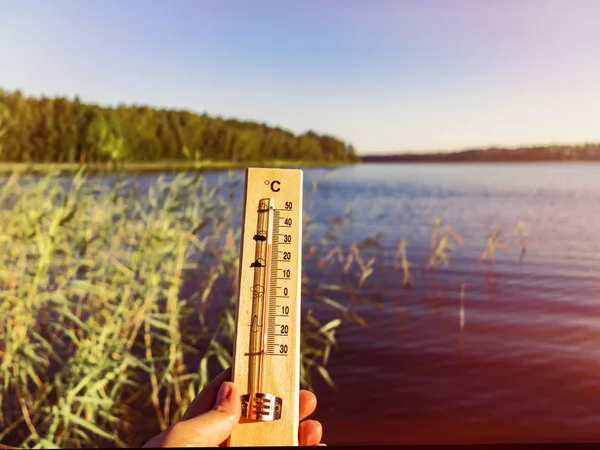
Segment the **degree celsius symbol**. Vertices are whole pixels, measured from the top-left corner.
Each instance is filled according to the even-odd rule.
[[[264,182],[265,185],[269,185],[272,192],[280,192],[281,188],[280,190],[281,181],[277,180],[272,181],[266,180]]]

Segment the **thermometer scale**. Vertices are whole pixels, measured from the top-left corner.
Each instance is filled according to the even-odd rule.
[[[242,417],[227,442],[231,446],[298,446],[300,362],[300,310],[301,288],[302,194],[303,175],[301,170],[250,168],[246,171],[245,198],[241,249],[236,331],[233,354],[232,380],[242,394]]]

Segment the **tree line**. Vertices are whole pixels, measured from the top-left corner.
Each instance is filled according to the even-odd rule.
[[[150,162],[171,160],[253,162],[271,160],[292,160],[312,162],[358,161],[354,147],[333,137],[312,132],[296,135],[286,130],[259,123],[212,117],[183,110],[159,109],[136,105],[121,105],[113,107],[84,103],[77,97],[72,100],[63,97],[53,98],[25,96],[19,91],[13,92],[0,90],[0,162],[95,163],[114,161]]]
[[[362,162],[525,162],[548,161],[600,161],[600,144],[589,143],[580,145],[556,145],[523,147],[515,149],[497,148],[482,149],[448,153],[421,154],[375,155],[362,157]]]

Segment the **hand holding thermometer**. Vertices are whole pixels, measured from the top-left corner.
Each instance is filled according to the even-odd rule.
[[[246,173],[245,200],[241,246],[236,332],[233,353],[232,381],[242,393],[242,417],[227,443],[231,446],[298,446],[300,362],[300,323],[303,177],[302,170],[249,168]]]

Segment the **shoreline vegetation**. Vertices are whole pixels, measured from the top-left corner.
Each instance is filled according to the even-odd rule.
[[[212,169],[245,167],[249,165],[286,166],[301,166],[327,165],[356,162],[360,160],[352,146],[334,137],[309,131],[298,135],[286,130],[261,123],[216,117],[173,109],[160,109],[137,105],[102,106],[83,102],[76,96],[73,100],[62,97],[53,98],[25,96],[20,91],[12,92],[0,89],[0,166],[4,166],[2,171],[21,169],[78,171],[82,166],[99,170],[137,170],[144,171]]]
[[[36,174],[57,173],[68,173],[75,174],[82,170],[86,173],[103,173],[108,172],[131,173],[153,173],[211,171],[222,171],[238,169],[249,167],[278,167],[283,168],[308,167],[313,168],[338,166],[350,163],[285,160],[274,160],[241,162],[235,163],[228,161],[176,161],[136,162],[129,162],[121,164],[101,163],[102,162],[85,164],[75,163],[22,163],[17,162],[9,163],[0,162],[0,174],[8,174],[16,172]]]

